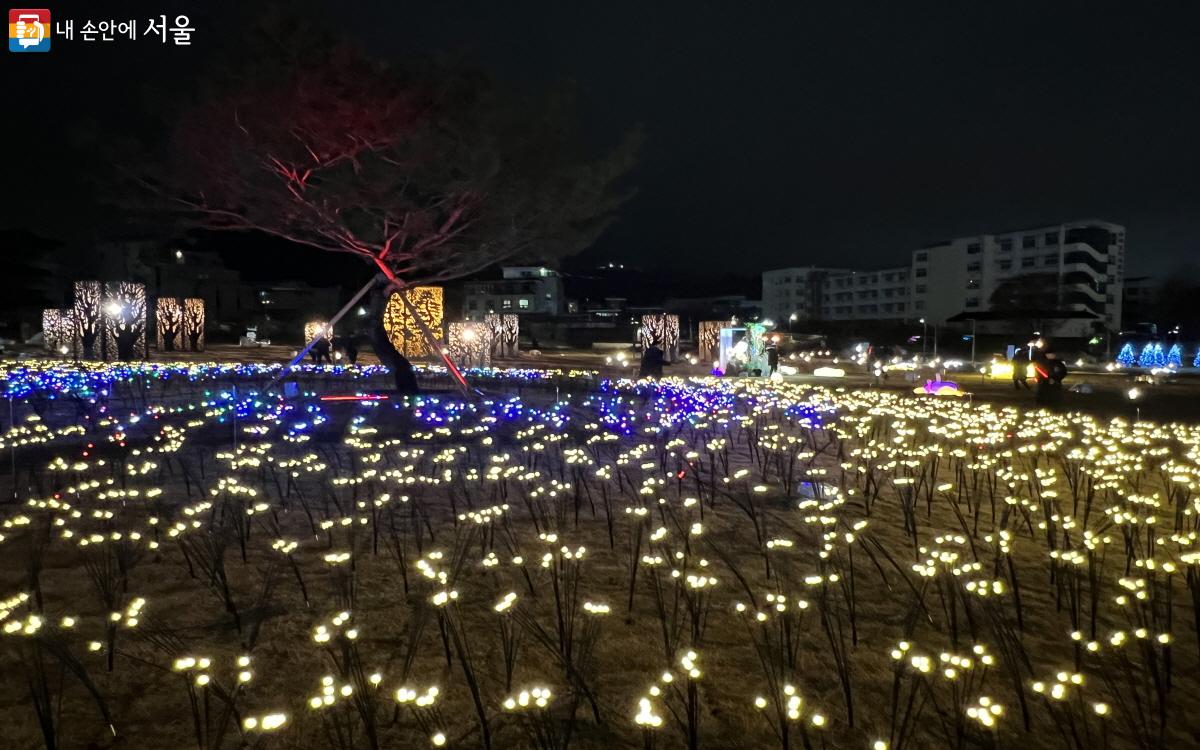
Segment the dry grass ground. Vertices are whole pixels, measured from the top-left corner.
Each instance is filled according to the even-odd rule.
[[[746,382],[600,393],[526,390],[522,401],[392,403],[298,401],[244,409],[237,438],[222,401],[22,451],[36,507],[10,508],[0,552],[0,596],[29,594],[8,613],[10,624],[40,615],[42,627],[5,635],[0,710],[4,746],[183,748],[425,747],[438,731],[452,747],[492,747],[555,747],[707,747],[937,747],[1188,747],[1200,741],[1194,563],[1196,433],[898,396]],[[503,698],[533,684],[555,694],[546,711],[507,712]],[[429,710],[396,703],[397,688],[441,689]],[[966,713],[983,695],[1004,707],[991,730]],[[242,719],[277,712],[288,718],[278,731],[241,731]],[[643,696],[663,726],[647,733],[634,720]],[[310,709],[326,675],[332,678],[334,705]],[[948,679],[941,653],[970,657]],[[785,682],[804,700],[788,722]],[[679,660],[694,649],[699,676],[690,681]],[[250,680],[235,690],[241,655],[250,655]],[[210,668],[173,669],[188,656],[210,658]],[[202,397],[182,390],[163,401],[177,408]],[[1066,672],[1063,701],[1051,696],[1059,672]],[[502,614],[493,608],[511,591],[516,603]],[[49,708],[40,726],[31,691]],[[607,615],[585,610],[583,603],[608,605]],[[276,540],[296,543],[285,556]],[[66,469],[46,469],[60,455]]]

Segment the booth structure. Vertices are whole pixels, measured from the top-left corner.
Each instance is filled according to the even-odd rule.
[[[641,326],[638,331],[638,344],[643,351],[653,344],[657,344],[664,353],[664,358],[667,363],[673,363],[680,359],[679,328],[680,321],[678,315],[660,313],[643,315]]]
[[[768,371],[765,328],[762,324],[751,323],[743,327],[725,327],[720,329],[718,370],[726,376],[764,376]]]

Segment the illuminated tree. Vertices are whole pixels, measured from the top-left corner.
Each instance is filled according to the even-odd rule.
[[[1192,363],[1192,367],[1196,368],[1200,368],[1200,350],[1198,350],[1196,355]]]
[[[1132,342],[1127,342],[1120,351],[1117,357],[1117,362],[1124,367],[1131,367],[1135,365],[1137,361],[1136,353]]]
[[[1153,350],[1153,367],[1158,368],[1166,367],[1167,360],[1161,343],[1155,343]]]
[[[1170,348],[1166,356],[1166,365],[1169,367],[1178,368],[1182,366],[1182,351],[1180,343],[1175,343]]]
[[[373,333],[377,348],[383,344],[381,296],[396,287],[458,278],[514,256],[535,252],[545,258],[581,250],[604,229],[625,197],[612,187],[631,165],[636,140],[628,139],[603,160],[582,159],[580,130],[570,127],[561,98],[529,103],[504,96],[479,74],[427,66],[387,67],[347,47],[313,39],[274,38],[272,48],[297,51],[284,60],[260,62],[220,82],[179,118],[170,140],[170,158],[136,178],[206,229],[261,231],[307,247],[357,256],[380,272],[389,283],[377,289]]]
[[[1143,348],[1139,356],[1138,363],[1138,367],[1149,368],[1154,367],[1154,344],[1148,342]]]

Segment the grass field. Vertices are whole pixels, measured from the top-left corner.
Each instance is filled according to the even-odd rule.
[[[368,368],[299,374],[300,396],[285,400],[268,388],[270,369],[197,367],[188,372],[126,371],[70,383],[66,374],[31,380],[4,440],[20,502],[4,509],[0,560],[3,636],[0,731],[5,747],[104,748],[660,747],[755,748],[1188,747],[1200,742],[1197,535],[1200,428],[912,396],[901,391],[710,379],[653,384],[512,372],[475,376],[485,395],[467,404],[447,393],[409,399],[322,401],[320,395],[378,393],[387,381]]]

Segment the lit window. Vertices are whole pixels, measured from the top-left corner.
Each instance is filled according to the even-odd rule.
[[[530,305],[530,300],[526,298],[521,298],[519,301],[519,308],[524,310],[529,309]]]

